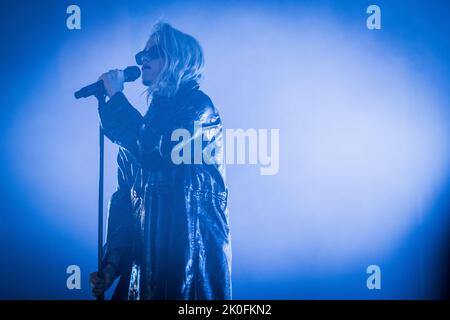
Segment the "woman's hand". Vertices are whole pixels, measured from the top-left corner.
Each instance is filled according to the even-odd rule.
[[[116,70],[111,70],[101,75],[99,79],[103,81],[104,87],[109,98],[111,98],[115,93],[120,92],[124,89],[124,74],[122,70],[114,69]]]
[[[103,272],[103,277],[99,276],[98,272],[94,272],[90,274],[90,280],[93,296],[98,297],[101,295],[110,288],[114,280],[116,271],[114,266],[110,265],[112,264],[107,264],[104,269]]]

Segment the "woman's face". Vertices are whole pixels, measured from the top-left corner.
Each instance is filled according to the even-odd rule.
[[[142,73],[142,81],[145,86],[150,86],[160,73],[162,69],[164,64],[163,60],[161,56],[156,57],[151,54],[149,54],[144,60],[141,67]],[[145,48],[145,51],[156,50],[155,44],[153,38],[150,38]]]

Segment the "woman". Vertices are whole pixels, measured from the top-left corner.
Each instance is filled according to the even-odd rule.
[[[231,254],[227,204],[228,192],[224,178],[224,167],[222,159],[222,125],[218,112],[207,95],[200,91],[198,83],[204,61],[201,47],[195,39],[165,23],[156,24],[144,50],[136,55],[136,62],[142,66],[142,81],[147,86],[151,103],[144,117],[130,105],[122,91],[124,79],[123,71],[115,70],[101,75],[109,100],[98,108],[104,134],[113,142],[120,146],[118,156],[118,186],[110,201],[109,208],[107,241],[105,248],[103,279],[96,273],[91,274],[91,283],[94,295],[100,295],[111,286],[115,278],[121,277],[112,299],[231,299]],[[201,125],[203,135],[200,141],[201,151],[214,150],[210,161],[174,163],[173,158],[180,149],[179,141],[173,141],[172,133],[177,129],[187,129],[193,138],[183,146],[181,153],[198,138],[199,130],[193,129]]]

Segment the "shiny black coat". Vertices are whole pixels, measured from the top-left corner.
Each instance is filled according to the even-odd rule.
[[[144,117],[130,105],[123,93],[117,93],[105,104],[99,107],[99,115],[105,135],[120,147],[118,155],[118,183],[116,192],[112,195],[109,206],[107,238],[104,262],[113,264],[120,272],[120,280],[113,297],[115,299],[231,299],[231,252],[227,206],[228,192],[224,177],[222,134],[222,124],[218,113],[208,96],[201,92],[196,83],[189,83],[181,87],[176,95],[170,98],[157,96],[153,98],[148,111]],[[194,137],[194,122],[200,123],[203,128],[203,139],[199,141],[202,149],[214,147],[215,162],[211,164],[174,164],[171,158],[172,149],[180,141],[172,141],[171,136],[174,129],[181,128],[187,129]]]

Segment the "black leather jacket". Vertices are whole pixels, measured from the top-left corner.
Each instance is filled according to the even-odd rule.
[[[183,85],[172,98],[155,96],[144,118],[121,93],[117,93],[105,104],[99,107],[99,115],[105,135],[120,147],[118,155],[118,183],[116,192],[112,195],[109,205],[107,241],[105,247],[104,263],[109,262],[118,268],[121,278],[112,299],[231,299],[231,252],[227,206],[228,192],[224,178],[222,134],[222,124],[218,113],[208,96],[199,90],[197,82]],[[200,141],[201,150],[214,149],[215,162],[211,164],[174,164],[171,158],[172,149],[180,141],[171,141],[171,133],[178,128],[187,129],[192,136],[198,132],[194,130],[194,123],[201,124],[204,133]]]

